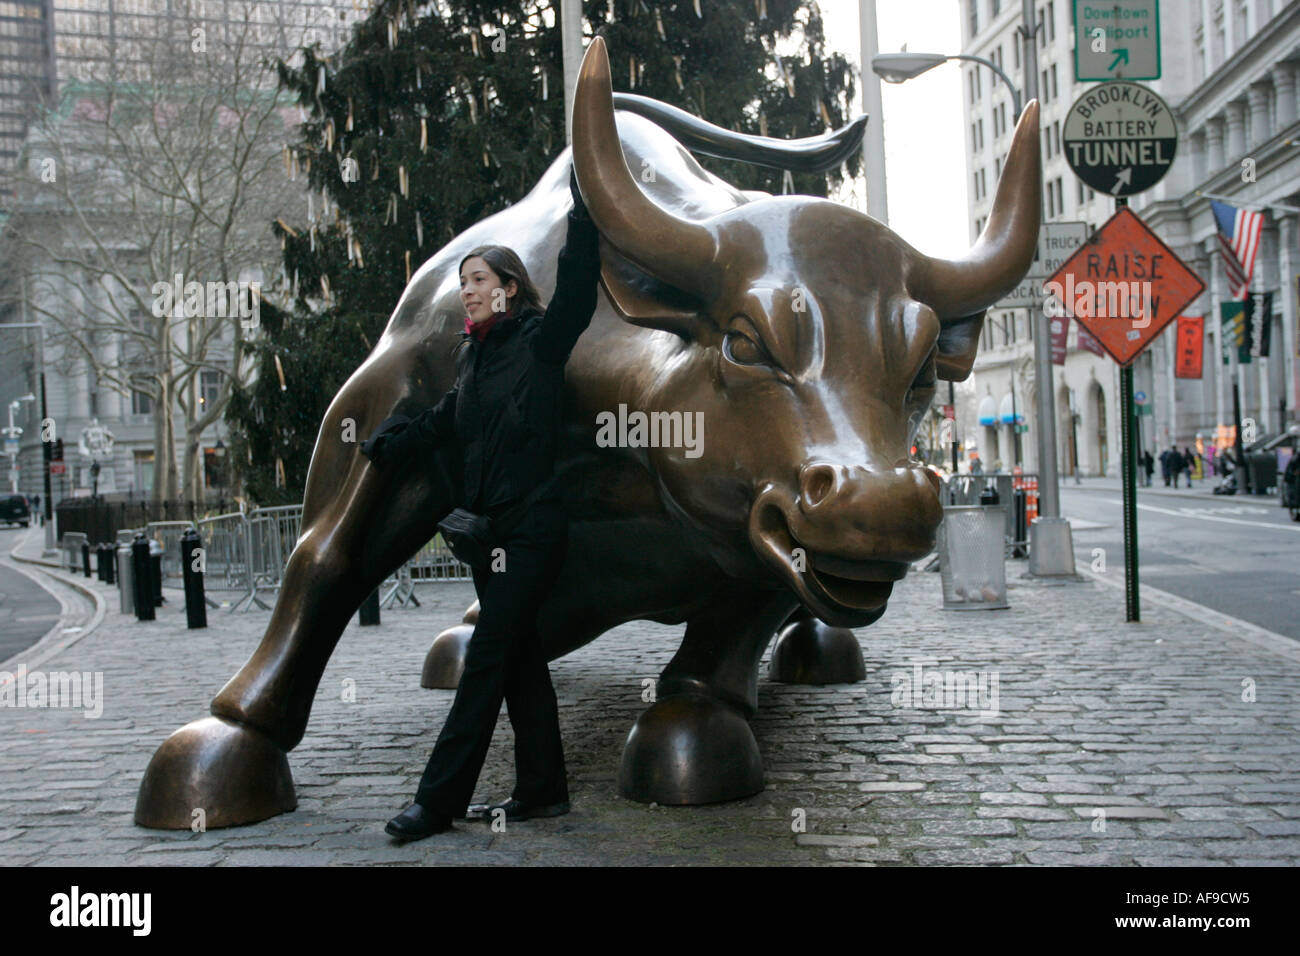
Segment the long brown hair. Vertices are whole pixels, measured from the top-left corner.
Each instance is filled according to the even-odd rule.
[[[512,278],[518,283],[518,289],[515,295],[508,303],[508,307],[516,316],[525,306],[544,312],[539,293],[517,253],[509,247],[493,244],[476,247],[463,257],[458,266],[458,275],[466,260],[476,256],[481,257],[506,286]],[[453,345],[451,351],[457,363],[459,377],[461,360],[468,352],[469,339],[465,338]]]

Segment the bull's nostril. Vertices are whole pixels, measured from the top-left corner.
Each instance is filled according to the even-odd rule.
[[[803,497],[808,507],[814,507],[827,497],[833,489],[835,482],[834,474],[831,468],[825,465],[816,465],[804,470],[801,484]]]

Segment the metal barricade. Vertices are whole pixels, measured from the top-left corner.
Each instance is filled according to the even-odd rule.
[[[82,552],[82,546],[88,544],[87,534],[80,532],[65,532],[62,536],[60,543],[60,549],[62,553],[61,565],[74,572],[81,570]]]
[[[255,595],[249,557],[249,521],[243,512],[235,512],[201,519],[196,523],[204,552],[204,591],[227,591],[242,595],[229,608],[231,614],[242,605],[250,605]]]
[[[146,537],[158,542],[162,548],[161,562],[163,587],[183,588],[182,572],[181,535],[194,524],[189,521],[160,521],[147,524],[144,530]]]
[[[261,591],[278,591],[283,579],[284,570],[300,535],[302,505],[290,505],[256,509],[248,515],[248,551],[251,582],[251,592],[248,599],[249,605],[255,603],[264,609],[271,609],[257,594]]]
[[[1024,556],[1016,553],[1027,550],[1027,531],[1037,513],[1038,492],[1037,487],[1037,475],[1028,473],[1019,475],[999,473],[977,475],[963,474],[948,477],[941,495],[943,506],[980,505],[980,496],[986,487],[994,487],[998,496],[999,504],[1005,506],[1006,520],[1005,536],[1007,557]],[[1017,489],[1025,490],[1027,495],[1027,511],[1024,524],[1025,535],[1018,535],[1014,494]]]

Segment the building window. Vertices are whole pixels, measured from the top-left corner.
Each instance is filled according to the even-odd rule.
[[[1054,0],[1049,0],[1046,9],[1046,18],[1048,33],[1048,39],[1051,43],[1055,41],[1055,23]]]
[[[155,453],[151,450],[141,451],[133,451],[134,479],[134,484],[136,492],[141,495],[150,495],[152,491]]]
[[[1081,180],[1076,179],[1076,192],[1077,204],[1081,206],[1083,205],[1085,201],[1084,186]]]
[[[968,79],[969,99],[971,104],[975,104],[976,100],[975,71],[971,70],[968,74]]]
[[[979,148],[982,150],[984,146],[983,125],[982,118],[978,120]]]
[[[977,169],[973,174],[973,187],[975,198],[978,202],[982,197],[980,189],[980,175]]]
[[[995,181],[1000,179],[1002,162],[1000,158],[995,158]]]
[[[979,21],[978,0],[969,0],[969,19],[970,35],[972,38],[978,34],[979,30]]]
[[[1051,87],[1053,100],[1059,99],[1059,92],[1057,84],[1057,69],[1056,64],[1052,64],[1050,68]]]
[[[1044,152],[1046,160],[1052,158],[1052,141],[1050,128],[1043,130],[1044,146]]]
[[[1046,194],[1045,201],[1047,218],[1050,219],[1055,216],[1054,201],[1054,192],[1050,180],[1046,185]]]
[[[979,147],[978,140],[977,126],[973,121],[971,125],[972,147],[972,152],[977,152]]]
[[[1055,190],[1055,200],[1058,214],[1064,214],[1063,191],[1063,180],[1059,177],[1054,180]]]
[[[200,407],[199,411],[201,415],[210,410],[219,397],[221,386],[221,372],[214,370],[201,370],[200,375],[200,390],[199,399]]]
[[[1050,88],[1048,82],[1048,71],[1045,69],[1041,71],[1040,80],[1040,95],[1043,103],[1045,104],[1050,101]]]
[[[1055,153],[1059,155],[1062,151],[1061,142],[1061,128],[1060,121],[1058,120],[1053,123],[1052,130],[1052,134],[1054,142]]]
[[[1001,0],[992,0],[991,5],[991,12],[993,17],[996,17],[1000,12]]]
[[[1205,37],[1203,25],[1197,27],[1195,38],[1195,52],[1193,64],[1194,72],[1194,81],[1198,84],[1204,80],[1207,74]]]
[[[1037,24],[1038,44],[1041,49],[1046,47],[1046,30],[1044,20],[1044,12],[1041,6],[1038,10]]]
[[[1018,71],[1021,67],[1020,58],[1020,43],[1018,38],[1012,42],[1013,56],[1013,61],[1014,69]]]
[[[146,392],[133,388],[131,395],[131,410],[133,415],[147,415],[152,413],[153,409],[153,400],[151,395]]]

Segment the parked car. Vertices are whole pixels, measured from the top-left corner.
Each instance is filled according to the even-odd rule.
[[[26,496],[11,494],[0,496],[0,522],[11,524],[19,524],[24,527],[28,527],[31,519],[31,512]]]

